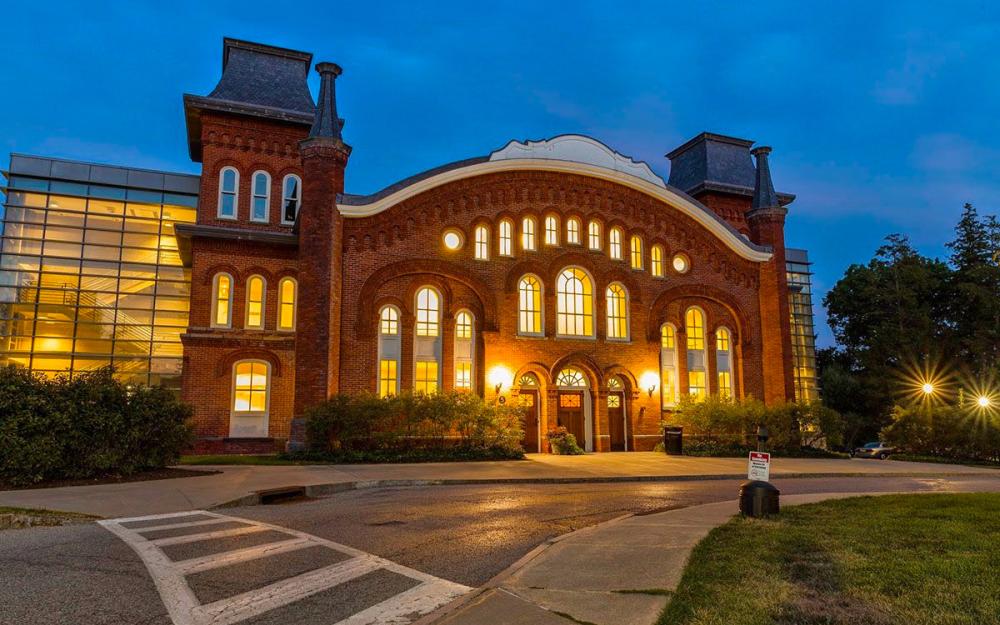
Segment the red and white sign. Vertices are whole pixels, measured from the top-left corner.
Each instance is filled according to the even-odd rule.
[[[770,459],[770,454],[763,452],[750,452],[748,466],[748,480],[765,481],[769,481]]]

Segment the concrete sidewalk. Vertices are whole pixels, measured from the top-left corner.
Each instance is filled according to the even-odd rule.
[[[189,468],[220,470],[219,474],[188,478],[100,485],[0,492],[0,506],[39,508],[76,512],[108,517],[134,516],[209,508],[246,497],[255,491],[286,486],[311,486],[318,495],[347,489],[389,485],[495,483],[593,482],[645,480],[665,481],[705,479],[738,479],[746,476],[746,459],[678,457],[649,452],[621,452],[580,456],[530,455],[524,461],[371,465],[240,466],[196,467]],[[771,476],[778,478],[806,477],[893,476],[946,476],[984,474],[1000,477],[997,469],[942,464],[868,460],[814,459],[775,459]]]

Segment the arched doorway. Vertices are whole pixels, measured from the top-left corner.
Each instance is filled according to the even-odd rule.
[[[532,373],[524,373],[517,382],[520,388],[518,397],[520,404],[524,410],[522,423],[524,432],[522,446],[526,453],[536,453],[540,451],[539,406],[539,385],[538,378]]]
[[[563,426],[576,437],[578,443],[587,451],[593,451],[593,436],[591,395],[586,376],[579,369],[568,367],[560,371],[556,378],[556,385],[558,389],[557,402],[557,426]]]
[[[629,431],[627,419],[626,400],[623,382],[616,376],[608,379],[607,409],[611,451],[627,451]]]

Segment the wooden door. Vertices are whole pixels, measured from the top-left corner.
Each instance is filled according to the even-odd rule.
[[[523,408],[524,412],[522,417],[523,421],[524,437],[522,441],[522,446],[526,453],[536,453],[539,451],[538,444],[539,427],[538,418],[538,392],[534,390],[522,390],[519,395],[520,403]]]
[[[610,392],[607,397],[608,420],[610,439],[610,447],[612,451],[626,451],[626,429],[624,417],[625,413],[623,392]]]
[[[585,423],[582,391],[560,391],[559,395],[557,425],[564,427],[575,437],[579,446],[583,448],[586,442],[585,433]]]

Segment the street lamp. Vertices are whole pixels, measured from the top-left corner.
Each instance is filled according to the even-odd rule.
[[[933,384],[929,382],[924,382],[921,388],[922,392],[926,395],[931,395],[935,392],[935,388]]]
[[[983,409],[991,407],[992,402],[989,396],[984,395],[980,395],[976,401],[978,406]]]

